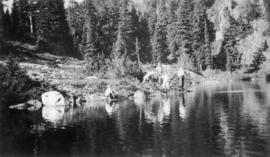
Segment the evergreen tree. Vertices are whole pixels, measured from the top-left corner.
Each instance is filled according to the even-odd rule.
[[[92,57],[96,55],[97,55],[97,12],[94,6],[93,5],[91,0],[88,0],[87,2],[86,9],[87,9],[85,17],[84,31],[83,31],[85,35],[85,40],[84,47],[85,45],[84,51],[84,55],[85,53],[88,57]]]
[[[230,26],[227,30],[224,35],[223,49],[226,55],[226,70],[231,72],[239,68],[240,68],[240,55],[237,49],[237,47],[239,39],[239,33],[240,33],[237,21],[231,17],[230,18]]]
[[[139,17],[139,22],[137,34],[138,40],[140,41],[141,49],[141,53],[140,58],[142,62],[150,62],[152,58],[151,47],[150,35],[148,29],[148,23],[147,16],[140,14]]]
[[[66,55],[75,56],[73,46],[72,40],[69,29],[68,24],[66,20],[64,5],[64,1],[62,0],[48,0],[44,1],[40,1],[39,10],[39,12],[37,16],[37,22],[38,36],[37,43],[38,47],[40,47],[42,42],[39,41],[42,41],[47,43],[53,47],[52,50],[53,52],[59,55]]]
[[[134,52],[134,36],[133,36],[135,32],[134,26],[131,24],[133,24],[133,20],[131,15],[128,10],[129,2],[129,0],[122,0],[121,5],[122,3],[120,10],[120,20],[118,26],[118,32],[116,44],[116,56],[122,56],[126,57],[133,52]]]
[[[157,0],[152,0],[154,1],[150,1],[149,4],[148,3],[150,10],[149,8],[148,19],[148,27],[150,36],[153,37],[155,29],[155,27],[157,20],[157,15],[156,11],[157,7]]]
[[[167,24],[167,19],[166,14],[163,13],[166,12],[165,2],[164,0],[160,0],[160,3],[158,3],[158,8],[157,23],[156,23],[154,35],[153,40],[153,58],[155,63],[160,62],[165,62],[168,54],[169,53],[168,48],[166,36],[167,36],[166,28]]]
[[[204,1],[202,0],[196,0],[194,5],[193,18],[192,24],[193,28],[193,41],[192,45],[193,53],[196,57],[197,68],[203,71],[206,67],[211,68],[212,66],[211,46],[211,41],[214,39],[211,26],[211,22],[208,20],[206,10],[206,5]]]
[[[260,65],[264,63],[263,62],[267,61],[266,60],[266,58],[264,54],[263,55],[263,51],[265,51],[268,47],[266,40],[262,45],[260,49],[259,47],[259,50],[254,53],[252,62],[250,66],[252,68],[251,70],[252,72],[257,71],[260,69]]]
[[[205,41],[204,32],[205,34],[204,29],[205,29],[204,25],[207,17],[206,16],[206,9],[204,5],[202,0],[197,0],[195,3],[193,14],[193,19],[192,24],[193,28],[192,32],[193,36],[192,49],[194,56],[196,56],[196,63],[198,67],[197,68],[201,70],[202,70],[202,68],[204,60],[204,51],[203,51],[205,46],[204,45]]]
[[[119,29],[116,42],[115,45],[115,52],[113,58],[119,58],[125,55],[126,58],[127,55],[127,48],[124,36],[125,36],[125,35],[122,29]]]
[[[153,54],[154,50],[154,38],[155,28],[157,20],[157,0],[152,0],[154,1],[150,1],[147,5],[149,6],[148,21],[148,27],[150,39],[151,47],[152,56],[152,60],[156,59],[155,58],[155,55]]]
[[[136,27],[133,26],[134,20],[132,17],[132,15],[128,10],[129,4],[129,0],[123,0],[121,1],[120,12],[120,20],[118,26],[117,35],[117,39],[115,45],[113,57],[113,63],[117,71],[116,73],[121,75],[122,76],[125,74],[132,73],[130,70],[130,66],[133,66],[134,61],[132,56],[136,55],[135,52],[134,33],[136,33]]]
[[[213,68],[213,58],[211,50],[211,36],[210,38],[211,33],[209,32],[209,28],[210,26],[209,21],[206,20],[204,24],[204,38],[205,40],[204,47],[203,51],[205,55],[204,54],[205,58],[205,64],[206,68],[211,69]]]
[[[176,43],[175,38],[177,31],[176,27],[176,23],[177,19],[176,12],[178,6],[176,1],[170,1],[169,3],[168,16],[167,34],[167,40],[168,48],[170,52],[170,60],[175,60],[176,58]]]
[[[17,35],[18,37],[18,31],[19,27],[18,29],[19,22],[18,7],[18,3],[17,1],[13,1],[12,7],[11,18],[11,25],[10,32],[11,38],[16,38]]]
[[[98,56],[97,40],[98,36],[97,31],[97,12],[94,6],[93,5],[92,0],[88,0],[86,6],[86,11],[84,29],[83,33],[85,34],[85,41],[83,42],[84,46],[83,50],[85,55],[85,58],[87,62],[86,69],[88,73],[92,72],[93,71],[97,71],[99,70],[98,59],[99,59]]]
[[[22,38],[20,39],[24,41],[29,41],[30,31],[29,15],[29,7],[28,0],[18,0],[17,6],[18,8],[18,26],[17,37],[18,37]]]
[[[266,61],[266,58],[263,53],[262,49],[259,49],[258,51],[254,53],[253,60],[251,66],[253,69],[253,71],[255,71],[259,70],[261,64],[265,61]]]
[[[194,53],[193,55],[192,46],[192,42],[193,44],[192,38],[193,34],[192,33],[192,20],[191,22],[192,17],[193,5],[193,1],[187,0],[182,0],[179,7],[177,11],[177,20],[175,25],[177,32],[175,36],[175,42],[177,45],[176,44],[177,54],[176,52],[177,57],[180,57],[180,60],[178,61],[185,62],[187,63],[183,63],[181,64],[186,65],[190,68],[195,70],[196,66],[196,59]]]
[[[98,34],[98,51],[104,53],[105,57],[111,56],[110,55],[113,50],[113,43],[116,41],[117,37],[117,32],[119,20],[119,11],[117,8],[110,6],[112,7],[103,6],[100,10],[98,17],[98,24],[97,28]]]
[[[5,39],[6,38],[10,38],[10,34],[11,24],[11,19],[9,11],[10,10],[6,10],[6,11],[3,18],[4,32]]]
[[[4,15],[3,11],[3,7],[2,0],[0,0],[0,50],[1,52],[4,37],[4,31],[3,16],[4,16],[3,13]]]

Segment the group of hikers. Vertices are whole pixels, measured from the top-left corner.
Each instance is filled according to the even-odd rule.
[[[172,71],[171,67],[167,65],[163,65],[162,63],[158,63],[157,67],[154,70],[150,71],[149,71],[144,75],[143,80],[141,84],[142,86],[146,83],[154,84],[159,89],[164,92],[168,92],[171,88],[171,81],[174,80],[178,80],[176,81],[180,83],[178,85],[180,86],[183,91],[184,89],[185,79],[185,75],[189,74],[188,73],[184,68],[181,67],[177,70],[179,71]],[[107,88],[105,92],[105,96],[106,98],[117,99],[117,94],[112,90],[112,86],[111,85],[107,85]]]
[[[185,68],[180,67],[177,72],[172,72],[168,69],[171,68],[166,65],[161,64],[163,63],[158,63],[157,67],[154,70],[147,72],[143,78],[143,80],[142,85],[147,82],[153,83],[157,83],[161,88],[162,90],[166,91],[170,90],[171,86],[170,85],[170,81],[174,79],[179,79],[179,82],[182,89],[184,89],[184,86],[185,76],[187,72],[183,69]]]

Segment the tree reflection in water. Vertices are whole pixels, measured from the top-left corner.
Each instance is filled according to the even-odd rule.
[[[270,97],[269,84],[261,83],[238,83],[207,83],[194,88],[192,92],[188,93],[174,93],[167,96],[157,96],[152,98],[148,98],[140,93],[137,96],[134,101],[127,101],[98,103],[87,105],[83,108],[62,108],[56,111],[51,109],[44,108],[38,112],[20,111],[14,111],[3,108],[0,108],[0,124],[1,128],[6,128],[0,130],[0,156],[16,156],[20,155],[29,156],[47,156],[51,155],[72,156],[269,156],[269,146],[270,139],[269,126],[270,121],[269,115]]]

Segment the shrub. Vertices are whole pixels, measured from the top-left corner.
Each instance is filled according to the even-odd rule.
[[[93,75],[97,73],[103,73],[105,68],[106,68],[106,61],[103,56],[93,56],[91,57],[86,55],[86,61],[85,72],[90,75]]]
[[[24,69],[20,68],[14,56],[10,56],[6,67],[3,67],[1,71],[0,72],[0,87],[5,97],[11,97],[19,101],[31,98],[35,98],[38,97],[42,90],[41,85],[40,83],[29,78]],[[38,87],[34,89],[33,87]]]
[[[263,49],[259,49],[258,51],[254,53],[253,60],[251,66],[251,70],[252,72],[257,71],[260,69],[260,65],[265,61],[266,61],[266,58],[263,53]]]

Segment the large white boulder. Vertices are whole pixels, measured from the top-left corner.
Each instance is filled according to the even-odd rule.
[[[42,95],[41,97],[43,105],[46,106],[54,107],[57,106],[63,106],[65,105],[65,101],[63,95],[60,93],[56,91],[50,91],[48,92],[47,92],[43,94]]]

